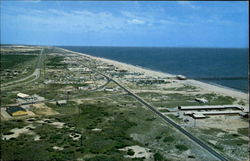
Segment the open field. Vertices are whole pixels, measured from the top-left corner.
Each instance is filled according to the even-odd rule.
[[[36,64],[37,56],[38,55],[18,55],[20,54],[13,55],[1,54],[1,71],[2,83],[14,81],[22,78],[31,74],[34,70]]]

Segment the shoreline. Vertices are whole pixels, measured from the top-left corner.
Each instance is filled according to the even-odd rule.
[[[176,75],[163,72],[159,71],[154,71],[154,70],[143,67],[133,65],[118,61],[105,58],[99,57],[94,56],[83,53],[73,51],[61,48],[58,49],[60,49],[77,55],[89,57],[89,58],[104,62],[106,63],[115,65],[117,67],[131,71],[144,73],[147,76],[152,77],[156,76],[157,77],[175,77]],[[209,84],[209,83],[191,79],[187,80],[184,80],[180,81],[180,83],[190,85],[201,88],[205,91],[213,92],[215,93],[224,95],[239,98],[237,99],[242,99],[248,102],[249,91],[248,93],[245,93],[236,89],[220,85],[214,84]]]

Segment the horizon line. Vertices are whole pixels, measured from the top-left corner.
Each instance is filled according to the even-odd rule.
[[[153,48],[218,48],[235,49],[247,49],[250,47],[221,47],[217,46],[219,47],[213,46],[214,47],[210,46],[120,46],[116,45],[118,46],[110,45],[46,45],[30,44],[4,44],[0,43],[0,46],[9,45],[18,45],[35,46],[43,46],[60,47],[67,47],[65,46],[72,47],[132,47],[130,48],[136,47]]]

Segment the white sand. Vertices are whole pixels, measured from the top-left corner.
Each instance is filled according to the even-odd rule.
[[[15,128],[9,131],[14,133],[10,135],[2,135],[2,139],[4,140],[8,140],[12,138],[16,138],[22,134],[32,134],[30,135],[34,134],[34,132],[29,130],[29,128],[36,128],[32,125],[27,125],[29,126],[26,126],[22,128]]]
[[[76,133],[72,133],[68,136],[72,138],[72,140],[76,141],[80,140],[81,136],[81,134]]]
[[[34,141],[39,141],[40,140],[40,136],[38,135],[37,134],[34,138]]]
[[[124,69],[128,70],[132,72],[137,72],[145,74],[145,76],[150,77],[158,77],[162,78],[167,77],[174,77],[176,76],[171,74],[155,71],[154,71],[140,67],[124,63],[109,59],[92,56],[85,54],[68,50],[64,49],[61,49],[68,52],[72,52],[70,53],[75,54],[82,56],[85,56],[95,60],[104,62],[110,64],[111,64],[119,68],[120,69]],[[178,81],[178,82],[191,85],[202,88],[203,90],[211,92],[214,92],[218,94],[234,97],[240,99],[242,99],[248,102],[249,94],[248,92],[246,95],[246,93],[232,89],[227,87],[216,85],[214,85],[202,82],[195,80],[193,80],[189,79],[191,80]]]
[[[92,129],[92,131],[99,132],[103,130],[98,128],[93,128],[95,129]]]
[[[57,128],[63,128],[63,127],[65,123],[59,122],[52,122],[54,123],[50,123],[50,124],[55,126]]]
[[[53,149],[56,150],[63,150],[64,148],[63,147],[53,146]]]
[[[149,159],[152,155],[152,153],[148,151],[151,149],[146,148],[136,145],[132,146],[129,146],[122,149],[120,149],[118,150],[124,151],[128,151],[130,149],[134,151],[134,155],[125,155],[125,157],[132,158],[141,158],[145,157],[145,159]]]

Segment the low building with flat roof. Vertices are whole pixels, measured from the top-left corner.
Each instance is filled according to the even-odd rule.
[[[17,96],[18,98],[25,99],[29,99],[31,97],[29,95],[22,93],[18,93]]]
[[[207,117],[203,114],[201,113],[193,113],[192,117],[196,119],[203,119]]]
[[[194,112],[193,115],[196,114],[211,115],[219,115],[234,114],[238,114],[241,112],[237,111],[213,111],[209,112]]]
[[[18,106],[11,106],[13,107],[8,107],[6,110],[6,112],[10,114],[12,116],[19,116],[28,115],[27,111],[23,108]]]
[[[211,105],[207,106],[178,106],[178,109],[181,110],[207,110],[222,109],[233,109],[244,110],[244,108],[238,105]]]
[[[62,105],[66,105],[67,104],[67,100],[59,100],[55,103],[60,106]]]
[[[202,103],[208,103],[208,100],[204,98],[195,98],[195,101]]]
[[[177,75],[176,78],[180,80],[186,80],[188,78],[182,75]]]

